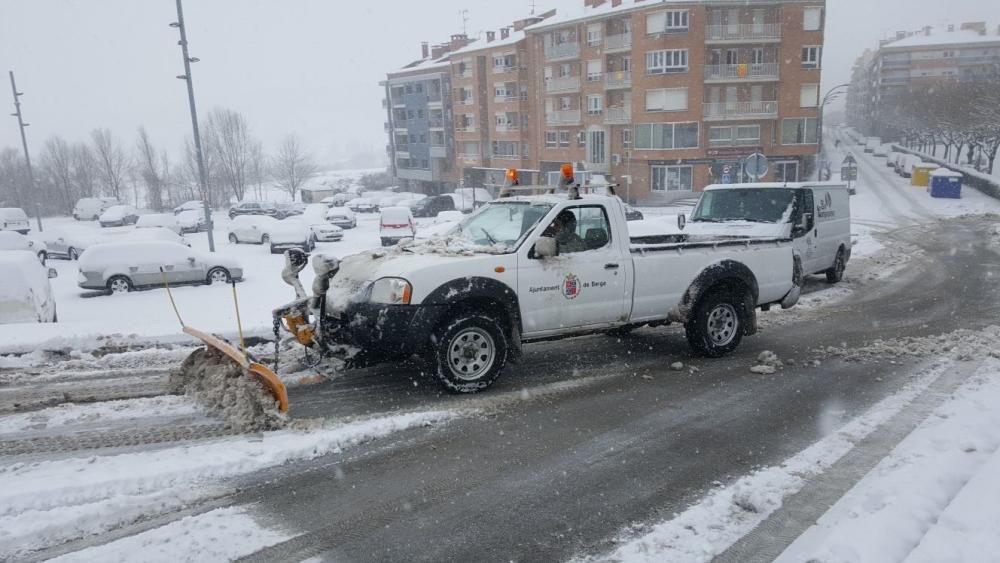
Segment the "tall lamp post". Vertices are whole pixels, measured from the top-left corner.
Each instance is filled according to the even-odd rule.
[[[214,226],[212,220],[207,178],[199,129],[191,68],[191,63],[199,62],[199,59],[189,56],[188,45],[183,15],[182,0],[176,0],[177,21],[171,23],[170,27],[178,28],[181,39],[178,43],[181,47],[185,74],[176,78],[186,80],[193,133],[193,139],[199,178],[200,188],[202,195],[207,231],[209,248],[210,252],[215,252],[214,237]]]
[[[17,90],[13,71],[9,71],[9,75],[12,91],[15,109],[15,113],[10,115],[17,117],[24,154],[29,186],[29,196],[33,202],[39,232],[43,232],[40,210],[38,193],[36,193],[37,187],[34,181],[33,173],[28,146],[26,139],[25,128],[31,124],[24,123],[19,98],[23,93]]]
[[[843,93],[843,90],[850,87],[850,83],[846,83],[835,86],[829,90],[823,98],[819,106],[818,127],[818,141],[821,154],[823,151],[823,127],[825,107],[828,103],[834,100]]]

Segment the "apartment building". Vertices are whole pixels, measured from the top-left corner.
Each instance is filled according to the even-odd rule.
[[[825,12],[825,0],[629,0],[584,0],[583,5],[515,23],[511,29],[449,52],[450,101],[453,145],[458,180],[466,185],[493,185],[501,181],[503,169],[516,166],[536,182],[554,182],[562,162],[573,162],[582,181],[602,176],[625,187],[621,192],[634,202],[657,203],[686,197],[712,183],[749,181],[740,163],[755,151],[765,154],[772,164],[764,180],[793,181],[806,177],[815,165],[818,143],[819,92]]]
[[[431,47],[426,43],[422,44],[422,57],[387,76],[387,80],[380,83],[384,90],[383,106],[386,111],[385,131],[388,135],[387,152],[389,156],[391,172],[406,189],[427,193],[439,193],[456,187],[460,174],[454,149],[455,126],[452,120],[452,70],[447,54],[466,46],[470,41],[466,35],[458,34],[452,36],[449,42]]]
[[[969,22],[958,25],[928,26],[916,31],[899,31],[894,38],[881,41],[877,51],[867,52],[856,63],[851,85],[851,106],[849,110],[849,122],[867,133],[879,133],[891,125],[885,115],[892,105],[894,96],[918,88],[926,88],[945,80],[968,82],[994,79],[1000,75],[1000,27],[990,29],[985,22]]]

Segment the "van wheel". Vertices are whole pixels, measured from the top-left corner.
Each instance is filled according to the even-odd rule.
[[[828,284],[835,284],[842,281],[844,272],[846,267],[844,249],[840,248],[837,253],[833,267],[832,267],[825,272]]]
[[[707,357],[717,358],[729,354],[738,347],[744,334],[745,316],[744,296],[739,296],[731,291],[713,291],[701,299],[695,309],[692,318],[684,327],[689,345],[695,353]]]
[[[73,261],[78,260],[79,256],[79,254],[78,250],[72,247],[70,247],[67,252],[68,259]]]
[[[487,388],[492,385],[502,371],[508,356],[508,344],[506,336],[498,321],[483,315],[470,312],[465,313],[442,325],[435,331],[432,342],[434,342],[435,372],[440,382],[448,391],[456,393],[473,393]]]
[[[107,283],[108,290],[113,294],[124,294],[132,291],[133,287],[131,282],[127,277],[121,276],[113,276]]]
[[[392,245],[392,243],[391,239],[383,238],[381,240],[381,246],[383,247],[387,247]]]

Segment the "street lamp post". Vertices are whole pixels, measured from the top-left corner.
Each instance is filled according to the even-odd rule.
[[[836,99],[842,93],[842,89],[851,87],[849,83],[846,83],[835,86],[829,90],[823,98],[820,104],[819,108],[818,125],[817,123],[819,150],[821,154],[823,151],[823,127],[825,107],[828,103]]]
[[[23,93],[17,91],[14,74],[13,71],[9,71],[9,76],[12,90],[15,109],[15,113],[10,114],[17,118],[20,132],[26,167],[29,185],[29,196],[32,200],[39,232],[43,232],[40,210],[38,193],[36,193],[37,187],[34,180],[29,151],[26,139],[25,128],[31,124],[24,123],[19,98]]]
[[[176,78],[186,80],[193,133],[193,140],[198,170],[200,187],[202,195],[207,231],[209,248],[210,252],[215,252],[214,237],[214,225],[212,220],[207,178],[199,129],[191,68],[191,64],[200,60],[189,56],[188,45],[183,15],[182,0],[176,0],[177,20],[169,25],[178,29],[180,36],[179,44],[181,48],[185,74]]]

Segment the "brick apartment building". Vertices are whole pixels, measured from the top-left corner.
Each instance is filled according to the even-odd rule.
[[[867,50],[856,62],[853,70],[847,110],[849,124],[866,133],[893,136],[891,111],[894,104],[893,97],[916,88],[928,88],[944,80],[966,82],[993,79],[1000,75],[1000,27],[990,29],[985,22],[970,22],[959,25],[929,26],[913,32],[899,31],[894,38],[881,41],[878,50]]]
[[[714,182],[749,180],[741,172],[741,159],[760,151],[772,161],[766,180],[797,180],[811,173],[817,151],[820,82],[825,2],[795,0],[587,1],[575,11],[551,12],[527,18],[473,43],[457,35],[447,47],[389,75],[386,85],[390,152],[398,178],[428,183],[416,185],[433,191],[458,186],[500,185],[504,168],[517,167],[532,181],[549,183],[563,162],[573,162],[584,180],[598,174],[623,185],[630,200],[654,204],[684,197]],[[404,128],[398,127],[398,109],[416,112],[406,91],[391,88],[433,72],[442,85],[441,107],[445,131],[434,140],[447,144],[436,152],[452,159],[450,165],[420,156],[414,179],[414,132],[420,148],[421,130],[405,127],[408,151],[399,150]]]

